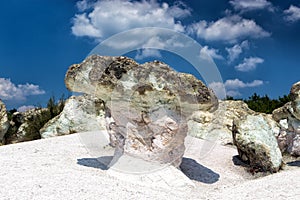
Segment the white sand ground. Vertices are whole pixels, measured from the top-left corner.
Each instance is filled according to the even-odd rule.
[[[0,146],[0,199],[11,200],[16,199],[20,200],[33,199],[127,199],[240,199],[300,199],[300,165],[298,161],[291,166],[287,166],[285,170],[275,174],[255,179],[240,166],[234,165],[233,156],[238,155],[235,148],[216,145],[212,149],[210,143],[194,138],[188,137],[186,143],[187,148],[181,168],[192,181],[194,185],[192,189],[179,190],[175,187],[163,187],[157,182],[168,181],[173,178],[171,174],[156,176],[152,183],[137,179],[125,180],[132,175],[126,174],[121,179],[110,175],[109,170],[104,170],[97,159],[91,148],[86,148],[87,143],[82,141],[80,134],[71,135],[4,146]],[[153,177],[150,173],[147,177]],[[122,176],[122,172],[117,175]]]

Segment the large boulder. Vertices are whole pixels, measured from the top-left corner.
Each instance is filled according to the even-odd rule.
[[[81,92],[93,95],[104,100],[106,107],[106,115],[111,116],[113,120],[108,125],[111,144],[116,147],[116,155],[126,154],[135,157],[150,161],[156,161],[160,163],[171,163],[178,168],[180,163],[185,149],[184,140],[187,134],[187,123],[186,119],[194,110],[211,111],[216,109],[218,103],[214,94],[200,81],[190,74],[178,73],[162,62],[156,61],[143,64],[138,64],[134,60],[124,57],[113,57],[93,55],[89,57],[80,64],[71,65],[66,75],[65,82],[68,89],[75,92]]]
[[[280,123],[281,127],[280,132],[277,139],[278,139],[279,146],[281,150],[284,154],[286,152],[289,154],[293,156],[300,156],[300,82],[296,82],[292,87],[290,92],[291,102],[286,103],[284,106],[277,109],[273,111],[272,115],[273,119]]]
[[[57,116],[52,119],[44,125],[42,129],[40,129],[40,133],[42,138],[55,137],[53,136],[65,135],[73,133],[97,130],[101,130],[105,129],[104,109],[104,105],[102,100],[98,98],[93,97],[89,95],[83,95],[79,96],[71,96],[65,103],[63,111]]]
[[[0,144],[4,143],[3,142],[4,137],[9,127],[9,123],[7,115],[6,107],[4,103],[0,100]]]
[[[242,160],[248,163],[251,167],[255,169],[264,171],[277,172],[280,168],[282,164],[282,155],[277,143],[276,137],[279,133],[279,129],[278,124],[267,115],[257,113],[257,114],[241,116],[241,118],[234,120],[233,127],[233,140],[238,150],[239,155]]]
[[[232,137],[232,128],[233,120],[237,118],[238,120],[242,116],[256,113],[247,107],[249,106],[242,101],[225,100],[227,101],[219,100],[219,106],[217,110],[213,112],[201,111],[195,111],[188,122],[189,131],[188,134],[195,137],[212,141],[212,140],[224,145],[229,144],[233,144]]]

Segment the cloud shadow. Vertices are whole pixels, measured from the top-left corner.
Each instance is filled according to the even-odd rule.
[[[204,166],[200,164],[194,160],[190,158],[186,158],[184,157],[180,166],[181,171],[186,175],[189,179],[204,183],[208,184],[212,184],[218,181],[220,177],[220,175],[219,174]]]

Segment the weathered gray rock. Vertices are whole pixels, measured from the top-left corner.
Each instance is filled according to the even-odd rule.
[[[300,156],[300,100],[300,82],[296,82],[292,87],[290,92],[291,102],[286,103],[284,106],[273,111],[272,116],[275,121],[280,122],[280,133],[277,138],[279,146],[282,152],[284,153],[286,152],[293,156]],[[284,120],[287,123],[283,123]]]
[[[64,109],[60,114],[49,121],[44,126],[40,131],[41,137],[44,138],[52,137],[61,135],[65,135],[77,132],[83,132],[90,131],[101,130],[105,129],[104,108],[103,102],[101,99],[95,98],[89,95],[83,95],[81,96],[71,96],[65,103]]]
[[[188,122],[189,131],[188,134],[195,137],[212,141],[216,141],[216,142],[224,145],[229,144],[233,144],[232,137],[232,128],[233,120],[242,116],[247,115],[254,114],[255,112],[248,108],[247,104],[242,101],[238,101],[228,100],[224,101],[220,100],[219,102],[219,106],[217,110],[213,112],[197,111],[193,113]]]
[[[264,171],[277,172],[280,168],[282,164],[282,155],[277,143],[276,137],[275,136],[279,134],[279,128],[276,122],[274,121],[268,116],[264,114],[255,114],[253,115],[245,115],[240,118],[235,120],[233,126],[233,139],[234,143],[237,147],[239,155],[241,159],[249,163],[252,168],[259,169]]]
[[[0,99],[0,144],[2,144],[3,140],[4,137],[9,127],[9,123],[7,115],[6,108],[3,102]]]
[[[131,59],[124,57],[112,57],[98,56],[94,55],[89,57],[80,64],[72,65],[69,69],[66,75],[65,82],[68,89],[75,92],[82,92],[93,95],[104,100],[106,107],[106,115],[112,117],[114,121],[108,124],[111,142],[116,148],[116,152],[123,153],[150,161],[157,161],[161,163],[172,163],[175,167],[179,166],[185,149],[184,144],[184,139],[187,134],[187,128],[186,117],[196,110],[208,111],[216,109],[218,103],[214,94],[200,81],[190,74],[178,73],[173,70],[167,65],[158,61],[151,62],[143,64],[139,64]]]

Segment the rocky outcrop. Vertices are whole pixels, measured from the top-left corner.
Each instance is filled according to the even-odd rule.
[[[61,135],[65,135],[77,132],[81,132],[97,130],[101,130],[105,129],[104,109],[104,105],[102,100],[93,97],[88,95],[83,95],[81,96],[71,96],[65,103],[64,109],[60,114],[49,121],[44,126],[40,131],[41,137],[44,138],[52,137]]]
[[[29,122],[37,120],[37,117],[43,112],[47,110],[46,108],[33,108],[35,109],[31,109],[24,112],[17,112],[13,113],[10,122],[10,126],[7,132],[6,137],[6,144],[16,143],[40,138],[38,130],[31,130],[36,132],[26,133]]]
[[[8,120],[6,108],[3,102],[0,99],[0,145],[3,144],[4,141],[3,140],[6,133],[9,127],[9,122]]]
[[[233,139],[234,143],[237,147],[239,155],[242,160],[246,162],[254,169],[273,172],[277,172],[280,168],[282,164],[282,155],[277,143],[276,137],[275,136],[279,134],[279,128],[276,122],[268,116],[264,114],[255,114],[251,115],[246,115],[234,121],[233,126]]]
[[[128,155],[150,161],[156,161],[162,163],[171,163],[178,168],[180,163],[185,149],[184,144],[184,139],[187,134],[187,126],[186,119],[190,114],[196,110],[207,111],[212,111],[216,109],[218,103],[214,94],[200,81],[190,74],[178,73],[162,62],[156,61],[143,64],[139,64],[131,59],[124,57],[110,57],[93,55],[89,57],[80,64],[71,65],[66,75],[65,82],[68,89],[75,92],[81,92],[94,95],[104,100],[106,107],[106,115],[111,116],[114,121],[108,124],[111,144],[116,147],[116,154],[120,155],[124,153]]]
[[[238,119],[242,116],[247,115],[254,114],[255,112],[248,108],[247,104],[242,101],[238,101],[228,100],[224,101],[220,100],[218,109],[213,112],[195,111],[188,122],[189,131],[188,134],[195,137],[212,141],[216,141],[216,142],[224,145],[229,144],[233,144],[232,137],[232,125],[234,119]]]
[[[280,148],[282,152],[286,152],[294,156],[300,156],[300,82],[296,82],[292,87],[290,92],[291,102],[289,102],[282,107],[275,110],[274,110],[272,115],[274,120],[281,123],[280,124],[281,126],[280,133],[278,136],[278,143]]]

